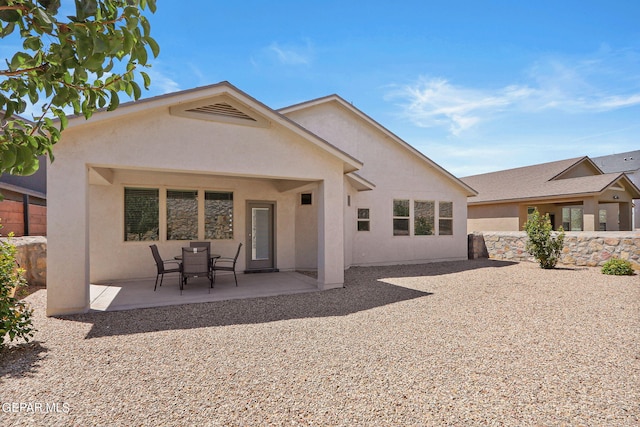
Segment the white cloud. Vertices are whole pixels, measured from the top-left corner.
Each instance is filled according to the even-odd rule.
[[[387,96],[391,99],[400,99],[404,116],[419,127],[446,127],[451,134],[456,136],[487,121],[494,119],[505,112],[522,112],[531,114],[552,110],[557,110],[572,114],[603,112],[640,105],[640,77],[638,56],[603,50],[588,58],[579,59],[565,58],[545,58],[532,65],[526,73],[527,81],[523,84],[514,84],[496,88],[468,87],[452,83],[446,78],[422,76],[414,83],[395,90]]]
[[[269,54],[274,55],[279,62],[285,65],[310,65],[312,61],[312,48],[309,42],[303,46],[281,46],[278,42],[274,42],[265,49]]]
[[[404,105],[405,115],[417,125],[423,127],[448,126],[451,133],[457,135],[481,122],[496,112],[503,110],[520,99],[530,96],[532,90],[526,87],[510,86],[495,92],[487,90],[468,88],[453,85],[447,79],[422,77],[416,84],[402,88],[391,95],[392,99],[399,97],[409,101]]]

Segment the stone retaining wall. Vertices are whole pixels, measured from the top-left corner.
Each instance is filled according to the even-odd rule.
[[[34,236],[29,237],[16,237],[12,239],[12,243],[16,246],[17,250],[16,258],[19,265],[26,270],[25,277],[30,285],[46,286],[46,259],[47,241],[46,237]],[[0,240],[6,240],[5,237]]]
[[[640,232],[629,232],[566,232],[563,249],[559,263],[567,265],[588,266],[594,267],[603,265],[607,260],[613,257],[630,261],[636,270],[640,270]],[[525,232],[481,232],[469,234],[469,259],[488,258],[492,259],[537,262],[525,249],[527,237]]]

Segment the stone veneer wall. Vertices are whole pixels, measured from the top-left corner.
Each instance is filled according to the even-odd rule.
[[[47,241],[46,237],[34,236],[28,237],[14,237],[11,242],[16,246],[17,250],[16,258],[19,265],[26,270],[25,276],[29,285],[35,285],[42,286],[46,285],[46,261]],[[6,237],[0,240],[6,240]]]
[[[567,265],[588,266],[594,267],[603,265],[608,259],[614,257],[630,261],[636,270],[640,270],[640,232],[566,232],[563,249],[559,263]],[[526,261],[537,262],[525,249],[527,237],[525,232],[477,232],[469,235],[469,259],[486,258],[486,257],[499,260]]]

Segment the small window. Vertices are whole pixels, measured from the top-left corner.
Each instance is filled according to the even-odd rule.
[[[194,190],[167,190],[167,205],[166,209],[167,221],[167,240],[194,240],[198,238],[198,191]]]
[[[453,235],[453,202],[439,202],[439,235]]]
[[[312,205],[312,193],[302,193],[301,196],[301,205]]]
[[[409,236],[409,223],[410,209],[409,200],[402,200],[394,199],[393,204],[393,236]]]
[[[124,241],[159,241],[159,189],[124,188],[124,212],[125,220]]]
[[[360,231],[370,231],[370,213],[368,208],[360,208],[358,209],[358,213],[357,230]]]
[[[433,235],[435,227],[435,201],[414,201],[414,235]]]

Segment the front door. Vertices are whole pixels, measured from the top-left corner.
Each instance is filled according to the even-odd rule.
[[[247,202],[247,235],[248,239],[247,246],[247,270],[271,271],[275,268],[274,237],[274,223],[275,203],[269,202]]]

